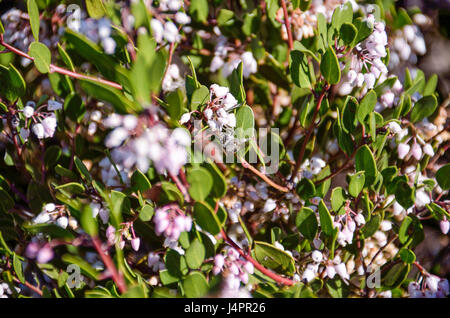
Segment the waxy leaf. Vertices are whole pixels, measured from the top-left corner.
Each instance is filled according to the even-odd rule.
[[[188,170],[187,176],[187,180],[189,184],[189,193],[194,200],[199,201],[204,201],[207,197],[212,189],[213,183],[213,179],[211,175],[207,169],[200,167],[194,168]]]
[[[325,53],[322,58],[320,65],[320,70],[322,74],[326,80],[329,84],[336,84],[340,82],[341,76],[341,72],[339,62],[335,53],[332,47],[330,46]]]
[[[416,102],[411,112],[411,122],[414,123],[419,121],[433,114],[436,109],[437,105],[437,100],[435,96],[433,95],[429,95],[431,96],[426,96],[421,98],[420,100]]]
[[[49,73],[50,71],[51,57],[51,53],[47,46],[39,42],[32,42],[29,48],[29,55],[34,58],[34,63],[39,72],[44,73]]]
[[[363,145],[357,152],[355,157],[355,161],[356,171],[365,171],[365,187],[372,185],[375,182],[377,174],[377,169],[376,165],[375,160],[372,153],[367,145]]]
[[[296,226],[301,234],[305,237],[310,241],[313,241],[317,233],[318,228],[318,224],[316,215],[315,214],[310,208],[304,207],[303,207],[297,215],[295,222]]]
[[[27,3],[27,8],[30,21],[30,24],[33,36],[36,42],[40,41],[39,40],[39,33],[40,25],[39,10],[35,0],[28,0]]]
[[[272,245],[265,242],[255,241],[254,244],[255,245],[254,252],[256,260],[265,266],[279,273],[288,274],[292,275],[295,271],[294,260],[291,255],[290,255],[284,251],[279,249]]]

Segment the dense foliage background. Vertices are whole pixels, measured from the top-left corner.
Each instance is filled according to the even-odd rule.
[[[244,0],[74,1],[32,0],[0,2],[0,297],[447,297],[449,290],[449,196],[450,181],[448,113],[450,77],[449,1]]]

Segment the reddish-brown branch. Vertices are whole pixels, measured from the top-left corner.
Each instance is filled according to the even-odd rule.
[[[296,162],[295,167],[291,176],[291,180],[293,180],[296,176],[303,160],[304,155],[306,148],[307,145],[315,127],[315,121],[320,108],[322,102],[325,95],[328,90],[328,84],[326,84],[323,89],[319,97],[312,119],[311,123],[307,130],[305,137],[305,139],[303,142]]]
[[[290,279],[281,276],[267,269],[259,263],[248,254],[243,251],[233,240],[229,238],[225,232],[221,228],[221,234],[224,240],[234,248],[238,251],[238,253],[248,261],[253,264],[254,267],[262,273],[268,277],[281,284],[290,286],[294,284],[294,281]]]
[[[264,174],[262,173],[247,162],[244,158],[240,158],[240,160],[242,164],[243,167],[248,169],[254,173],[262,179],[268,184],[274,188],[282,192],[288,192],[289,190],[288,188],[277,184],[271,180]]]
[[[101,240],[97,237],[92,237],[92,241],[94,245],[94,246],[108,270],[111,274],[114,281],[119,289],[120,293],[125,293],[127,291],[127,287],[123,277],[121,273],[117,270],[115,265],[112,260],[110,256],[103,250]]]
[[[122,90],[122,85],[117,83],[99,78],[86,75],[77,73],[57,66],[53,64],[49,64],[50,72],[55,72],[72,77],[72,78],[88,80],[94,81],[117,89]],[[10,51],[18,55],[34,61],[34,58],[29,55],[10,45],[4,42],[3,35],[0,35],[0,44]]]
[[[285,0],[280,0],[281,5],[283,10],[285,27],[286,27],[286,31],[288,36],[288,42],[289,50],[290,52],[293,48],[293,38],[290,24],[289,17],[287,9]]]
[[[173,173],[168,173],[169,177],[174,181],[177,187],[183,195],[186,202],[191,202],[190,196],[187,189],[182,183],[178,177],[178,176],[171,174]]]
[[[40,296],[41,296],[42,298],[43,294],[42,290],[41,290],[37,287],[33,285],[27,281],[26,282],[25,280],[24,285],[27,287],[32,290]],[[16,283],[21,283],[20,280],[14,277],[14,281],[18,282]]]

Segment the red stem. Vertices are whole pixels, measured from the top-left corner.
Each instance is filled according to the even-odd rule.
[[[59,67],[53,64],[50,64],[50,72],[55,72],[72,77],[78,79],[82,79],[94,81],[117,89],[122,90],[122,85],[117,83],[99,78],[81,74]],[[34,61],[34,58],[14,47],[4,42],[3,35],[0,35],[0,44],[6,48],[10,51],[18,55]]]
[[[294,170],[291,177],[291,180],[293,180],[297,174],[303,159],[307,144],[308,144],[310,138],[315,127],[315,121],[324,97],[328,89],[328,84],[326,84],[322,91],[321,95],[319,97],[313,116],[311,123],[308,129],[304,140],[297,159]]]
[[[108,270],[111,274],[114,281],[119,289],[120,293],[125,293],[127,291],[127,287],[124,280],[123,276],[117,271],[116,267],[111,258],[107,253],[103,250],[101,240],[97,237],[92,237],[92,241],[94,245],[94,246]]]
[[[294,285],[294,281],[290,279],[280,276],[264,267],[254,259],[248,254],[243,251],[233,240],[229,238],[225,232],[221,228],[221,234],[224,240],[239,252],[240,255],[253,264],[255,268],[268,277],[272,279],[281,284],[289,286]]]
[[[290,52],[293,48],[293,38],[290,24],[289,19],[289,17],[287,9],[285,0],[280,0],[283,11],[284,17],[284,22],[285,24],[288,37],[288,42],[289,50]]]
[[[268,184],[274,188],[282,192],[288,192],[289,190],[287,187],[281,186],[277,184],[271,180],[264,174],[262,173],[247,162],[244,158],[240,158],[240,160],[242,164],[243,167],[248,169],[257,175],[262,179]]]

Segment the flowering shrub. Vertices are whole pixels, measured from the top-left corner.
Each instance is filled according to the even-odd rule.
[[[315,0],[215,1],[198,0],[120,1],[96,0],[72,2],[28,0],[2,13],[0,27],[0,110],[1,122],[0,199],[0,297],[414,297],[445,297],[450,293],[442,256],[430,265],[414,253],[423,241],[437,242],[436,230],[448,245],[450,169],[445,152],[448,148],[447,97],[436,91],[438,75],[425,75],[416,63],[428,51],[421,31],[433,21],[416,9],[399,8],[394,1]]]

